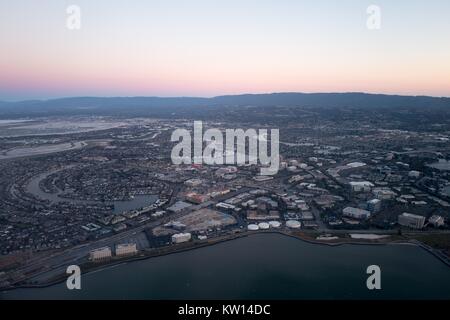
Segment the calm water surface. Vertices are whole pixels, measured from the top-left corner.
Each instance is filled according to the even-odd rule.
[[[211,246],[175,254],[119,265],[82,276],[82,289],[78,291],[68,291],[64,283],[41,289],[21,289],[0,293],[0,299],[44,299],[48,298],[65,299],[264,299],[450,299],[450,268],[429,253],[418,247],[409,245],[384,245],[380,246],[348,245],[333,247],[311,244],[286,236],[275,234],[259,234]],[[366,287],[366,267],[373,264],[380,265],[382,273],[382,291],[369,291]]]

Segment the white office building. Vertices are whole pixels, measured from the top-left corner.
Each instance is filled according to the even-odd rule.
[[[404,214],[398,216],[398,223],[402,226],[403,226],[415,229],[422,229],[424,225],[425,221],[425,217],[408,213],[402,213]]]
[[[111,258],[112,254],[111,249],[110,247],[104,247],[90,251],[90,260],[92,261],[96,261],[103,260]]]
[[[116,256],[135,255],[138,251],[135,243],[129,243],[127,244],[120,244],[116,245]]]

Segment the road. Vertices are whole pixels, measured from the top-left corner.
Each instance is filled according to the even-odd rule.
[[[27,280],[33,280],[38,279],[44,274],[49,272],[54,273],[60,273],[64,272],[68,265],[78,262],[86,258],[90,251],[105,246],[112,246],[117,243],[149,228],[154,228],[176,219],[193,211],[212,205],[215,202],[209,201],[198,205],[194,205],[181,211],[178,213],[168,215],[160,220],[151,222],[122,232],[107,238],[100,239],[91,243],[81,245],[38,259],[30,260],[27,265],[14,270],[15,280],[12,284]]]
[[[208,201],[198,205],[194,205],[174,214],[170,214],[156,221],[150,222],[141,226],[135,227],[109,237],[100,239],[90,243],[79,245],[63,251],[54,253],[46,257],[34,258],[28,260],[26,265],[16,269],[8,275],[15,279],[11,284],[14,284],[27,280],[39,280],[45,277],[50,277],[51,275],[64,273],[68,265],[78,263],[86,259],[91,250],[106,246],[112,246],[135,235],[135,234],[150,228],[151,229],[164,224],[172,220],[175,220],[189,213],[212,205],[218,201],[222,201],[243,192],[248,191],[247,187],[242,189],[216,198],[212,201]],[[176,197],[172,196],[169,202],[165,207],[172,205],[176,201]],[[179,188],[174,188],[174,196]]]

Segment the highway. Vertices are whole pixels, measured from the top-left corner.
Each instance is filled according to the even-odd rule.
[[[171,214],[157,221],[155,221],[130,229],[124,231],[107,238],[100,239],[91,243],[79,245],[75,247],[58,252],[42,258],[29,260],[27,265],[16,269],[13,274],[15,275],[15,281],[11,285],[26,280],[36,280],[42,278],[43,274],[50,272],[53,274],[65,272],[68,265],[77,263],[86,258],[90,251],[105,246],[112,246],[115,244],[149,228],[154,228],[176,219],[193,211],[212,205],[215,202],[209,201],[198,205],[194,205],[179,212],[180,213]]]

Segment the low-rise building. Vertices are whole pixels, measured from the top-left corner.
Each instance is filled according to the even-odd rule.
[[[203,180],[195,178],[194,178],[187,180],[183,183],[187,186],[191,187],[195,187],[199,186],[203,184]]]
[[[137,253],[137,248],[135,243],[130,243],[126,244],[120,244],[116,245],[116,256],[132,255]]]
[[[190,241],[192,236],[191,237],[191,233],[180,233],[172,235],[172,243],[181,243]]]
[[[177,201],[177,202],[168,208],[166,209],[169,211],[175,213],[181,212],[183,210],[193,205],[182,201]]]
[[[408,177],[413,178],[419,178],[421,176],[421,172],[417,171],[411,171],[408,173]]]
[[[367,210],[368,210],[372,213],[376,213],[380,211],[381,209],[381,203],[382,203],[380,199],[372,199],[367,202]]]
[[[390,200],[395,198],[397,194],[393,191],[388,188],[377,188],[373,190],[373,193],[376,198],[382,200]]]
[[[126,220],[127,219],[123,216],[121,215],[117,215],[113,217],[111,221],[111,224],[117,224]]]
[[[301,213],[301,219],[304,220],[310,220],[308,221],[314,220],[314,216],[312,212],[308,211],[306,211]]]
[[[435,227],[437,228],[439,227],[444,226],[445,222],[444,223],[444,218],[442,216],[434,215],[433,216],[429,218],[429,223]]]
[[[350,184],[351,190],[354,192],[370,192],[372,187],[375,185],[370,182],[368,181],[354,182],[353,180]]]
[[[205,202],[209,200],[209,196],[200,194],[193,192],[187,194],[186,195],[185,199],[189,202],[196,204],[200,204]]]
[[[237,207],[235,206],[234,205],[222,202],[220,202],[216,204],[216,207],[222,209],[229,210],[233,210]]]
[[[126,229],[127,229],[127,225],[124,223],[120,223],[118,224],[112,229],[116,232],[120,232]]]

